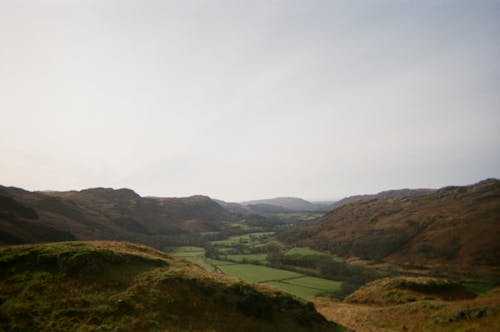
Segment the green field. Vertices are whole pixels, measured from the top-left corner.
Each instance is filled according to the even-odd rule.
[[[205,251],[205,249],[201,247],[189,246],[183,246],[179,247],[168,247],[164,249],[164,251],[173,255],[177,256],[181,256],[185,257],[189,256],[204,255]]]
[[[285,255],[290,255],[309,256],[317,255],[324,256],[329,256],[326,254],[309,248],[303,247],[296,247],[292,248],[285,253]]]
[[[180,247],[165,248],[166,251],[175,256],[181,257],[201,266],[210,271],[221,271],[225,274],[238,277],[250,281],[264,283],[305,299],[316,296],[322,293],[336,291],[340,290],[341,282],[308,276],[301,273],[259,265],[244,263],[239,262],[257,261],[263,264],[266,263],[267,254],[263,253],[251,254],[241,254],[227,255],[228,260],[205,259],[205,249],[201,247],[188,246]],[[232,237],[230,239],[221,241],[213,241],[225,245],[230,246],[240,242],[241,238],[248,241],[254,241],[258,243],[262,237],[273,233],[265,232],[261,232]],[[297,247],[289,250],[285,255],[298,255],[302,256],[321,255],[326,255],[326,254],[307,248],[301,248]]]
[[[342,282],[329,280],[321,278],[307,276],[303,276],[305,277],[295,279],[291,279],[284,281],[289,284],[307,287],[323,291],[335,291],[340,289],[341,283]]]
[[[329,254],[318,251],[305,247],[294,247],[289,250],[284,254],[288,256],[290,255],[299,256],[322,256],[329,257],[333,259],[338,262],[340,262],[345,261],[340,257],[338,257],[330,255]]]
[[[206,262],[204,258],[205,253],[205,249],[201,247],[187,246],[181,247],[175,247],[165,248],[165,251],[174,256],[181,257],[194,263],[204,268],[209,271],[214,271],[214,267]]]
[[[259,253],[257,254],[244,254],[228,255],[225,257],[229,260],[240,262],[247,262],[254,261],[262,263],[266,262],[267,254],[263,253]]]
[[[267,282],[265,283],[288,292],[296,296],[303,298],[308,298],[313,297],[325,292],[329,292],[338,291],[342,283],[337,281],[333,281],[320,278],[305,276],[300,277],[275,281]]]
[[[232,236],[225,240],[213,241],[210,243],[215,246],[232,246],[236,244],[246,244],[257,243],[261,242],[262,238],[269,236],[274,234],[274,232],[257,232],[253,233],[250,233],[239,236]]]
[[[278,280],[295,277],[302,276],[301,274],[294,272],[272,268],[258,265],[244,264],[235,264],[221,265],[217,264],[225,274],[236,276],[250,281],[260,282],[274,280]]]

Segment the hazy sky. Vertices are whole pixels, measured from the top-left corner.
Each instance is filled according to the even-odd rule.
[[[228,0],[224,1],[74,0],[0,0],[0,184],[35,190],[66,190],[99,186],[132,188],[142,195],[175,196],[201,194],[232,201],[279,196],[299,196],[308,199],[326,199],[402,187],[437,187],[450,184],[469,184],[488,177],[500,177],[500,1],[358,1]]]

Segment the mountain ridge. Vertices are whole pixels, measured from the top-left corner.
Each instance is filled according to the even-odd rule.
[[[283,241],[313,248],[351,259],[358,259],[433,270],[437,273],[453,273],[462,271],[472,276],[486,272],[496,279],[500,278],[500,246],[498,239],[500,216],[500,179],[487,179],[476,184],[465,186],[450,186],[435,190],[427,194],[404,196],[394,198],[382,197],[360,199],[338,207],[312,223],[300,229],[290,231],[277,236]]]
[[[218,230],[221,226],[219,222],[236,220],[236,217],[207,196],[196,195],[184,198],[156,198],[142,197],[130,189],[92,188],[76,191],[31,192],[18,188],[0,186],[0,243],[26,243],[46,241],[87,240],[129,240],[159,247],[175,238],[175,236],[193,232]],[[22,209],[35,212],[36,218],[30,218],[18,212]]]

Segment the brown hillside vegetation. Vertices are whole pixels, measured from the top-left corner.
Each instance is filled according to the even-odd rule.
[[[300,229],[281,235],[282,240],[325,251],[344,257],[357,257],[364,260],[379,261],[409,268],[429,269],[435,274],[461,274],[487,276],[498,279],[500,264],[500,180],[490,179],[471,186],[457,187],[446,187],[428,194],[395,198],[378,198],[362,200],[347,204],[332,211],[312,224]]]
[[[222,227],[221,221],[234,220],[234,216],[208,197],[204,196],[195,196],[183,198],[162,198],[142,197],[128,189],[120,189],[98,188],[79,191],[59,192],[31,192],[16,188],[0,186],[0,243],[8,244],[74,240],[125,240],[159,246],[172,240],[181,238],[183,234],[204,231],[214,231]]]
[[[343,331],[342,327],[327,320],[315,311],[314,306],[272,289],[209,272],[191,263],[165,254],[149,247],[121,242],[60,242],[56,243],[5,247],[0,250],[0,330],[5,331],[213,331]]]
[[[452,282],[433,278],[422,278],[398,277],[377,280],[362,287],[352,294],[343,302],[336,302],[325,299],[318,299],[314,301],[317,309],[325,316],[359,332],[378,331],[468,331],[472,332],[495,331],[500,330],[500,291],[498,287],[484,294],[476,295]]]
[[[394,304],[399,304],[421,300],[444,300],[449,301],[476,298],[475,294],[458,283],[443,279],[424,277],[393,277],[389,278],[378,279],[363,286],[344,299],[344,302],[355,303],[387,305]]]

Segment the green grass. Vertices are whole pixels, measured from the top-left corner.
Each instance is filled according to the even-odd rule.
[[[187,246],[183,246],[179,247],[170,247],[165,250],[170,254],[174,256],[181,257],[187,260],[200,266],[209,271],[214,271],[213,266],[207,263],[204,258],[205,253],[205,249],[201,247]]]
[[[286,280],[285,282],[289,284],[307,287],[317,289],[321,291],[331,291],[331,292],[340,290],[340,285],[341,287],[342,282],[329,280],[321,278],[306,276],[299,278]]]
[[[181,256],[185,257],[190,256],[204,255],[205,253],[205,249],[201,247],[189,246],[181,246],[179,247],[169,247],[164,250],[166,252],[176,256]]]
[[[266,261],[267,254],[263,253],[260,253],[256,254],[244,254],[226,255],[227,259],[234,261],[240,262],[247,261],[255,261],[263,263]]]
[[[329,254],[318,251],[305,247],[296,247],[289,249],[285,254],[285,255],[304,256],[326,256],[330,257],[336,261],[338,262],[342,262],[343,260],[342,258],[335,256],[329,255]]]
[[[208,271],[214,271],[214,267],[211,265],[205,262],[203,256],[189,256],[185,257],[182,257],[189,261],[198,265],[202,267]]]
[[[209,263],[210,263],[217,266],[234,265],[239,265],[238,263],[230,262],[231,261],[218,260],[210,258],[209,260],[208,258]]]
[[[301,298],[305,299],[313,297],[317,295],[320,291],[306,287],[301,286],[297,285],[294,285],[279,281],[273,281],[269,282],[264,283],[286,292],[298,297]]]
[[[224,240],[212,241],[211,244],[217,246],[232,246],[236,244],[255,244],[261,242],[262,238],[265,237],[269,236],[274,234],[274,232],[253,232],[255,233],[250,233],[239,236],[235,236],[229,237],[230,238]]]
[[[482,294],[487,292],[496,287],[495,286],[494,284],[477,282],[466,282],[461,284],[468,289],[478,294]]]
[[[303,298],[308,298],[312,297],[317,296],[325,292],[333,292],[339,290],[342,282],[329,280],[315,277],[303,276],[303,277],[267,282],[265,283],[268,284],[288,292],[296,296]]]
[[[305,247],[296,247],[292,248],[285,253],[285,255],[290,255],[309,256],[318,255],[323,256],[328,254],[326,254],[321,252]]]
[[[301,274],[294,272],[272,268],[263,266],[247,264],[232,264],[228,265],[218,265],[225,274],[236,276],[250,281],[260,282],[265,281],[274,280],[278,280],[295,277],[302,276]]]

